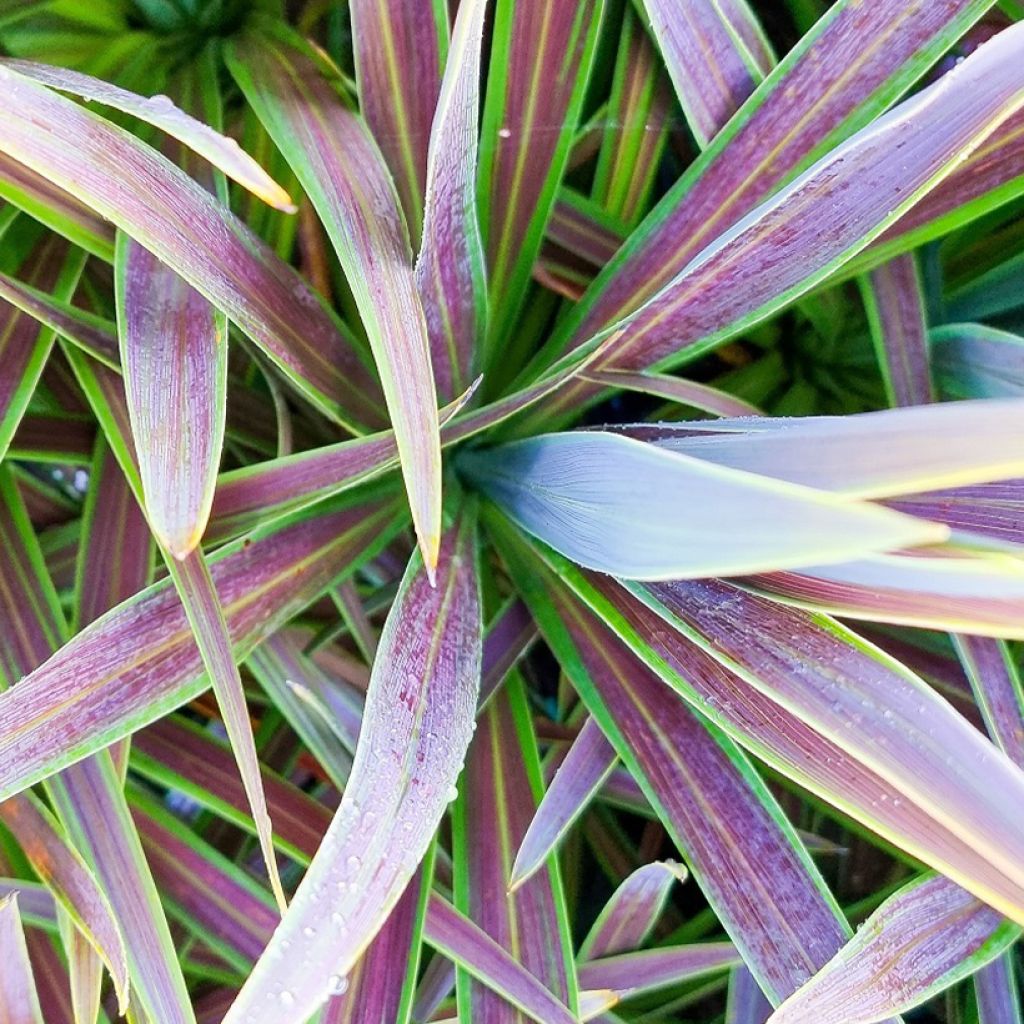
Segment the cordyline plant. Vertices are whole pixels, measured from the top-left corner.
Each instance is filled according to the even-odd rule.
[[[926,1005],[920,1020],[1021,1024],[1015,948],[1024,917],[1024,528],[1024,6],[1016,0],[373,0],[239,3],[224,0],[6,0],[0,7],[0,1020],[24,1024],[166,1024],[710,1022],[741,1024],[870,1024]]]

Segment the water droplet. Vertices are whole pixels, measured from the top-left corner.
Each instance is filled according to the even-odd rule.
[[[316,929],[310,926],[306,926],[303,930],[304,936],[312,938],[316,935]]]
[[[279,995],[279,1001],[284,1006],[291,1006],[295,1003],[295,998],[292,992],[288,990],[283,990]]]
[[[338,974],[329,976],[328,985],[330,994],[337,996],[342,995],[349,989],[349,982],[347,978]]]
[[[351,873],[357,873],[361,869],[362,863],[359,857],[350,854],[346,861],[346,866]]]
[[[511,137],[511,131],[508,127],[503,127],[499,129],[498,134],[500,138],[506,139]]]
[[[453,785],[448,788],[446,796],[448,802],[450,803],[456,800],[458,796],[458,790],[456,786]]]

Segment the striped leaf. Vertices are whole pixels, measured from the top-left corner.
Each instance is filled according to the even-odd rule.
[[[428,190],[428,146],[442,90],[442,71],[448,46],[448,13],[442,0],[409,3],[404,0],[352,0],[351,12],[355,65],[362,114],[378,143],[396,185],[413,240],[418,239],[424,215],[424,197]]]
[[[4,1008],[5,1017],[12,1024],[45,1024],[36,987],[18,907],[17,894],[11,894],[0,898],[0,952],[5,967],[0,977],[0,1001]]]
[[[479,183],[482,230],[488,265],[491,324],[487,365],[499,356],[514,328],[567,160],[582,105],[604,9],[604,0],[567,0],[556,5],[540,0],[497,0],[480,149]]]
[[[242,328],[279,365],[293,385],[331,417],[353,424],[380,424],[381,416],[372,380],[327,308],[296,272],[289,267],[210,194],[159,154],[85,109],[8,68],[0,67],[0,83],[7,98],[0,121],[0,135],[8,152],[31,169],[76,196],[152,252]],[[37,131],[38,122],[49,126],[46,132]]]
[[[431,585],[421,561],[414,556],[384,630],[371,678],[355,762],[340,807],[286,915],[226,1017],[224,1023],[265,1021],[280,1024],[305,1021],[339,987],[384,923],[428,849],[459,773],[471,735],[480,677],[480,617],[473,523],[467,519],[445,533],[437,587]],[[327,934],[308,934],[326,920]]]
[[[466,388],[478,356],[477,347],[486,327],[487,301],[483,251],[477,212],[476,176],[481,52],[486,0],[471,0],[460,7],[431,132],[427,172],[423,238],[415,268],[416,283],[422,300],[431,346],[431,360],[438,393],[443,401],[452,400]]]
[[[540,763],[524,690],[519,677],[513,673],[484,709],[460,784],[461,788],[453,817],[454,890],[456,906],[572,1010],[578,997],[568,927],[557,864],[552,860],[513,893],[506,892],[515,854],[536,805],[540,786]],[[514,1008],[491,990],[474,982],[464,973],[457,980],[457,1001],[461,1018],[514,1023],[519,1017]]]
[[[773,1013],[770,1024],[799,1024],[810,1019],[826,1024],[870,1024],[913,1007],[965,977],[998,956],[1019,937],[1021,930],[944,877],[931,875],[914,880],[882,904],[838,955]]]
[[[378,148],[362,119],[352,113],[303,50],[281,35],[249,35],[229,48],[229,64],[241,88],[301,182],[327,230],[351,288],[379,370],[403,468],[413,518],[428,574],[436,564],[441,524],[441,462],[436,392],[430,362],[430,344],[423,308],[416,289],[408,234],[395,190]]]

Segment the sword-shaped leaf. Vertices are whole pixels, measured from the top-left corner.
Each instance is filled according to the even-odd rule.
[[[515,673],[501,687],[483,711],[475,741],[470,749],[453,818],[454,891],[456,906],[550,990],[559,1001],[574,1009],[578,998],[569,931],[557,862],[550,858],[542,871],[512,892],[507,891],[514,857],[536,805],[541,784],[539,756],[522,681]],[[456,983],[460,1017],[513,1024],[519,1016],[514,1008],[490,989],[461,974]]]
[[[850,618],[895,623],[1006,638],[1024,638],[1024,558],[996,553],[949,552],[940,550],[933,557],[895,554],[862,558],[837,565],[804,567],[798,572],[773,573],[749,578],[753,586],[795,605]]]
[[[640,426],[631,433],[667,449],[736,469],[858,498],[879,498],[1005,479],[1024,474],[1024,400],[1006,399],[926,406],[837,417],[762,418],[732,419],[690,425]]]
[[[448,45],[448,14],[443,0],[409,3],[404,0],[353,0],[351,11],[354,57],[361,112],[380,147],[396,185],[413,239],[419,239],[428,179],[428,146],[442,88],[442,70]]]
[[[40,800],[31,794],[20,794],[0,804],[0,820],[11,830],[36,873],[58,901],[62,908],[100,956],[114,979],[121,1014],[128,1006],[129,977],[124,937],[108,902],[85,861],[69,840],[52,814]]]
[[[580,961],[594,960],[639,949],[646,941],[662,913],[668,900],[671,889],[676,883],[685,881],[688,873],[683,865],[668,860],[644,865],[631,873],[618,887],[602,909],[580,947],[578,956]]]
[[[380,424],[381,416],[373,380],[344,335],[340,323],[301,277],[199,184],[137,139],[60,95],[0,65],[0,83],[6,98],[0,110],[0,134],[6,151],[43,177],[73,194],[147,248],[232,319],[284,370],[292,384],[327,414],[348,424]]]
[[[550,783],[519,845],[508,881],[509,890],[514,891],[544,865],[576,819],[586,810],[591,800],[599,791],[618,761],[618,757],[593,718],[588,717]]]
[[[542,0],[499,0],[496,6],[480,151],[479,183],[482,231],[488,261],[491,335],[486,366],[501,353],[514,328],[567,161],[587,85],[605,5],[604,0],[569,0],[555,5]]]
[[[939,5],[919,1],[911,7],[900,0],[873,2],[868,10],[855,0],[843,0],[832,7],[781,63],[741,112],[668,193],[600,277],[560,331],[556,351],[566,342],[579,343],[636,309],[681,271],[699,252],[817,156],[866,123],[905,92],[990,5],[988,0],[957,0]],[[863,43],[867,37],[877,44],[867,51]]]
[[[5,967],[0,974],[0,1003],[3,1007],[5,1018],[11,1024],[45,1024],[36,987],[18,907],[17,894],[10,894],[0,898],[0,956]]]
[[[145,98],[95,77],[65,68],[54,67],[36,62],[6,58],[0,63],[24,76],[49,87],[74,94],[88,101],[98,102],[146,121],[177,140],[270,205],[289,212],[296,211],[287,193],[235,142],[175,105],[169,97],[161,95]]]
[[[978,971],[974,977],[980,1024],[1021,1024],[1022,1018],[1020,996],[1016,981],[1016,971],[1013,951],[1008,951]]]
[[[652,804],[741,955],[776,1003],[790,994],[838,951],[850,931],[812,862],[779,808],[741,751],[706,720],[689,712],[678,696],[630,653],[628,649],[506,525],[491,519],[491,531],[545,637],[575,687]]]
[[[210,685],[183,608],[169,580],[163,580],[119,606],[76,635],[48,661],[0,697],[0,798],[5,798],[135,730],[197,696]],[[279,520],[269,528],[219,550],[211,559],[211,572],[238,659],[323,591],[333,580],[372,556],[394,528],[394,502],[364,500],[361,504],[345,500]]]
[[[699,146],[705,148],[763,79],[766,69],[758,65],[753,54],[748,51],[736,25],[730,22],[730,13],[753,20],[753,15],[740,4],[732,4],[740,10],[729,11],[725,5],[704,3],[699,0],[643,0],[650,24],[690,127]]]
[[[929,355],[927,325],[921,282],[916,259],[911,253],[893,258],[864,277],[861,282],[873,340],[891,405],[898,406],[925,405],[933,400]]]
[[[371,678],[356,757],[342,803],[283,921],[226,1017],[225,1024],[286,1024],[305,1021],[342,984],[397,902],[430,845],[460,771],[472,733],[480,677],[481,633],[474,526],[470,515],[448,530],[444,536],[436,588],[429,582],[422,561],[414,555],[384,629]],[[323,932],[309,935],[320,923]]]
[[[581,565],[629,578],[644,579],[690,578],[748,572],[756,565],[777,568],[808,564],[820,551],[826,560],[839,562],[869,551],[883,551],[944,539],[945,528],[894,515],[881,507],[853,502],[819,491],[723,467],[614,434],[593,432],[546,435],[464,456],[459,464],[517,523]]]
[[[914,880],[885,902],[864,923],[846,946],[818,973],[774,1011],[769,1024],[802,1024],[809,1019],[824,1024],[871,1024],[911,1008],[958,982],[998,956],[1019,937],[1021,929],[944,877],[932,875]]]
[[[231,43],[228,53],[229,66],[247,98],[301,182],[327,230],[351,288],[378,367],[397,442],[415,527],[428,573],[434,572],[441,527],[441,461],[436,391],[430,363],[430,344],[423,308],[416,287],[408,233],[395,189],[379,149],[363,121],[347,107],[330,83],[301,48],[282,34],[251,34]]]
[[[477,345],[486,327],[487,300],[483,250],[478,219],[476,185],[481,50],[486,0],[472,0],[460,6],[430,137],[423,238],[415,268],[416,282],[422,302],[431,345],[431,361],[440,400],[450,401],[467,387],[477,356]],[[368,0],[360,6],[379,5],[379,0]]]

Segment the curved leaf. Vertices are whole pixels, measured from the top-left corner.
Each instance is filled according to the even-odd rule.
[[[437,588],[430,584],[421,562],[414,556],[383,632],[371,679],[355,763],[340,807],[283,920],[225,1019],[225,1024],[291,1024],[305,1021],[344,980],[383,924],[428,849],[462,765],[472,732],[480,675],[481,625],[472,522],[465,521],[445,533]]]
[[[542,436],[462,457],[460,465],[519,524],[580,564],[632,579],[691,578],[749,572],[757,565],[778,568],[825,559],[839,562],[871,550],[881,551],[944,539],[944,528],[894,515],[879,507],[854,503],[821,492],[725,468],[612,433],[580,432]]]

